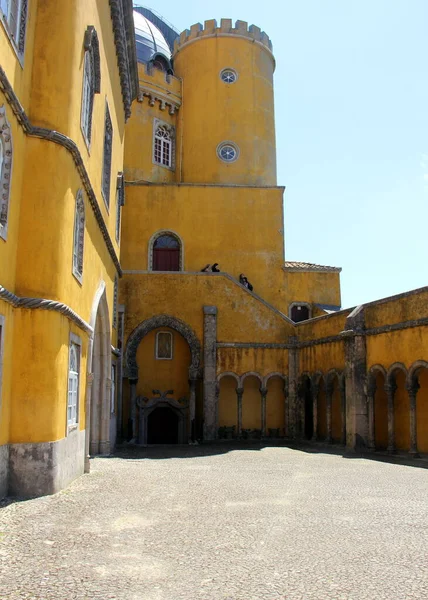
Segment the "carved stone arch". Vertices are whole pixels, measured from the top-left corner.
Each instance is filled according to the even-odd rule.
[[[100,93],[101,87],[101,79],[100,56],[98,35],[94,26],[88,26],[85,32],[84,41],[84,50],[90,52],[94,71],[94,93]]]
[[[410,388],[414,387],[417,383],[418,373],[421,369],[428,369],[428,362],[424,360],[417,360],[410,366],[408,371],[406,383],[407,387]]]
[[[164,235],[169,235],[175,238],[178,242],[180,247],[179,262],[180,271],[184,271],[184,243],[182,239],[179,234],[172,230],[159,230],[151,236],[149,241],[148,250],[148,271],[153,271],[153,250],[156,240],[160,237]]]
[[[407,378],[408,372],[404,364],[400,362],[394,362],[389,368],[386,375],[386,384],[390,384],[394,383],[394,374],[398,371],[402,371],[405,375],[407,380]]]
[[[6,239],[7,237],[10,192],[12,175],[12,137],[10,125],[6,117],[6,111],[3,104],[0,108],[0,141],[2,153],[2,159],[0,163],[0,238]]]
[[[376,376],[379,372],[383,377],[386,384],[387,379],[387,374],[386,370],[383,366],[379,364],[374,364],[370,369],[368,375],[367,381],[368,387],[368,391],[374,392],[376,388]]]
[[[337,378],[338,384],[340,385],[342,374],[341,372],[336,369],[330,369],[327,373],[325,377],[326,386],[327,385],[332,384],[334,380],[334,378]]]
[[[284,389],[286,388],[287,384],[287,376],[279,372],[272,372],[267,375],[263,377],[262,386],[263,388],[267,388],[267,385],[270,379],[277,377],[283,380],[284,384]]]
[[[239,387],[243,388],[245,379],[251,376],[257,378],[260,383],[260,385],[261,387],[263,383],[263,379],[262,377],[259,373],[251,371],[249,371],[245,373],[240,377],[240,385]]]
[[[237,387],[239,387],[240,379],[238,375],[236,373],[232,372],[225,372],[218,374],[216,380],[218,385],[222,379],[226,377],[231,377],[236,381]]]
[[[160,327],[167,327],[176,331],[181,334],[188,344],[191,352],[191,365],[189,368],[189,375],[192,379],[199,375],[201,360],[201,345],[195,333],[191,327],[179,319],[170,315],[162,314],[150,318],[144,321],[137,326],[130,335],[127,342],[125,353],[125,362],[127,369],[129,379],[138,379],[138,367],[136,358],[138,346],[144,337],[151,331]]]
[[[311,378],[312,384],[313,387],[318,386],[320,386],[319,385],[321,381],[325,383],[325,378],[322,372],[320,371],[315,371],[317,372],[313,373]]]

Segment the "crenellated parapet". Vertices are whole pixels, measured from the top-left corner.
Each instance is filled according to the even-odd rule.
[[[180,108],[182,95],[181,90],[181,80],[166,72],[147,65],[139,64],[139,89],[137,97],[138,102],[148,101],[149,106],[157,106],[162,111],[167,110],[171,116]]]
[[[175,42],[173,56],[174,56],[185,46],[199,39],[211,37],[220,37],[237,36],[242,38],[246,38],[262,45],[271,53],[273,48],[271,40],[267,34],[255,25],[248,26],[248,22],[237,20],[234,27],[232,25],[232,20],[223,18],[220,22],[220,27],[218,27],[217,20],[213,19],[204,22],[204,27],[201,23],[197,23],[191,26],[190,30],[187,29],[183,31]]]

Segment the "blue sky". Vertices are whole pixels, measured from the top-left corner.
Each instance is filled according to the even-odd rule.
[[[286,0],[282,2],[243,0],[209,2],[184,0],[173,2],[166,0],[160,5],[141,3],[158,11],[180,31],[206,19],[225,17],[244,20],[259,26],[272,38],[277,65],[275,76],[275,101],[278,168],[278,185],[285,185],[285,244],[286,258],[342,267],[342,306],[347,307],[428,285],[428,1],[421,0]]]

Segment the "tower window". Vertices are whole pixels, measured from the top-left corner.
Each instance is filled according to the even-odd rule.
[[[165,123],[160,122],[159,120],[155,119],[153,155],[153,162],[164,167],[173,168],[174,164],[174,128]]]
[[[21,59],[23,57],[25,44],[25,35],[27,16],[28,0],[0,0],[0,13],[7,25],[7,29],[11,37]]]
[[[81,127],[84,138],[88,148],[91,142],[92,120],[94,97],[95,93],[100,93],[100,63],[99,44],[96,29],[89,25],[85,33],[84,44],[85,53],[84,57],[83,82],[81,116]]]
[[[79,387],[80,359],[80,345],[72,341],[69,348],[69,365],[68,388],[67,417],[67,422],[69,426],[71,426],[77,423],[78,409]]]
[[[83,194],[81,190],[79,190],[76,196],[73,243],[73,274],[81,284],[83,273],[83,260],[84,242],[85,218]]]
[[[156,335],[156,359],[163,360],[172,360],[172,350],[173,352],[172,343],[172,333],[168,332],[158,332]]]
[[[223,161],[228,163],[236,161],[239,155],[239,149],[237,145],[232,142],[222,142],[217,148],[217,154],[219,158]]]
[[[112,144],[113,132],[111,119],[108,107],[106,103],[105,123],[104,142],[103,162],[102,177],[102,192],[107,208],[109,207],[110,199],[110,185],[111,173],[112,151]]]
[[[228,68],[221,70],[220,76],[221,80],[225,83],[230,84],[235,83],[237,79],[237,73],[234,69]]]
[[[0,187],[1,191],[0,198],[0,238],[7,239],[10,188],[12,171],[12,139],[10,125],[7,120],[4,106],[0,106]]]

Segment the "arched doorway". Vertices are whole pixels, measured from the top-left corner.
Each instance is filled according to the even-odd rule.
[[[89,344],[87,365],[88,375],[88,381],[86,399],[86,420],[85,471],[89,472],[89,455],[109,454],[115,443],[115,424],[110,421],[116,417],[111,411],[111,391],[109,385],[111,381],[111,344],[109,311],[106,294],[105,285],[103,281],[97,292],[93,305],[90,322],[94,332]]]
[[[180,243],[177,237],[169,233],[165,233],[160,235],[154,240],[153,245],[152,270],[155,271],[180,271]]]

